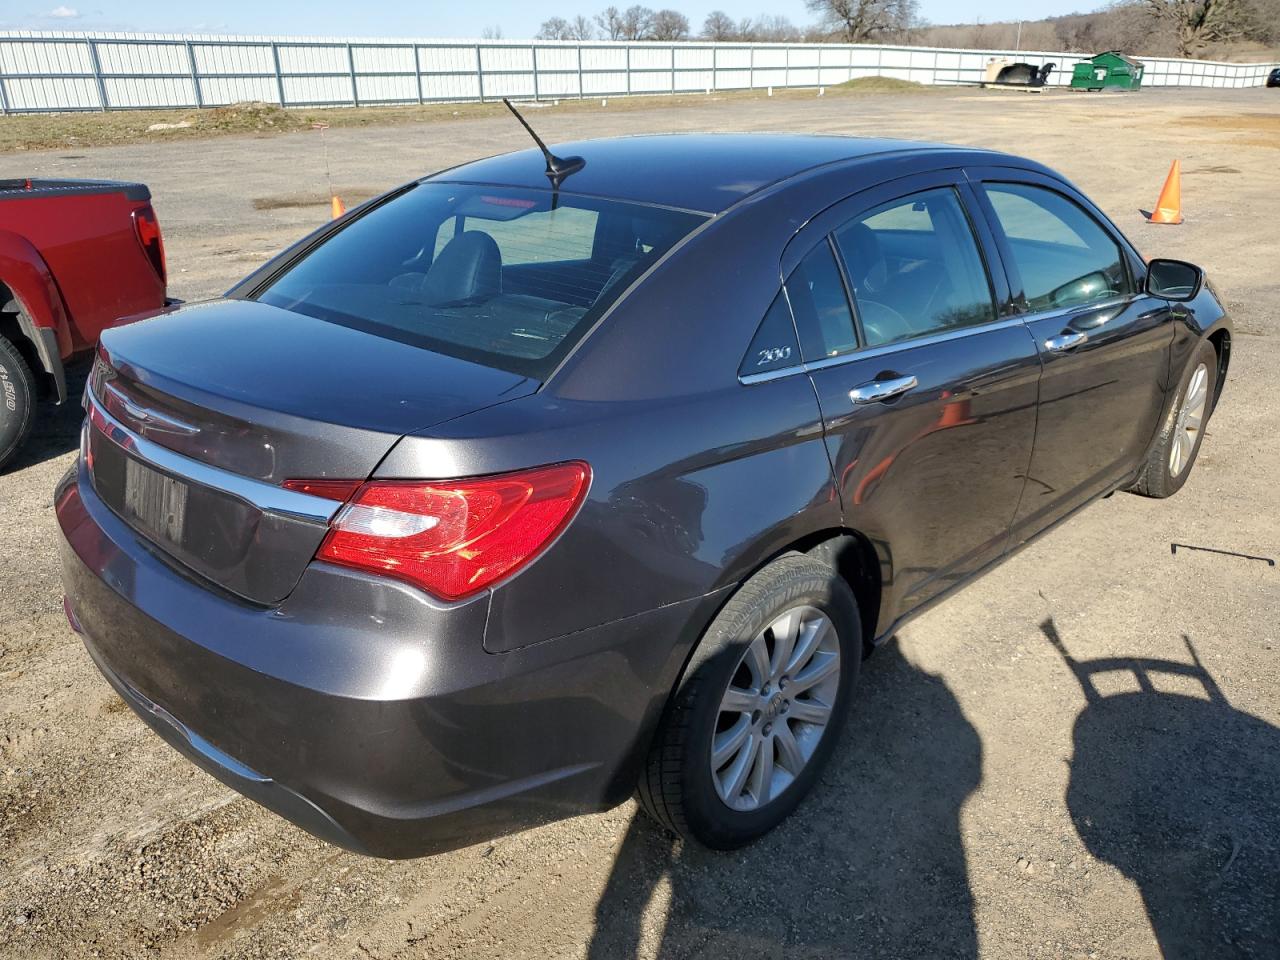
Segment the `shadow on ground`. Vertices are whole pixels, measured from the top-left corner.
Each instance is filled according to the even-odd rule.
[[[1280,729],[1231,705],[1202,664],[1190,639],[1184,635],[1189,662],[1117,657],[1087,661],[1074,660],[1050,618],[1040,626],[1074,672],[1089,702],[1074,727],[1074,756],[1066,801],[1078,834],[1094,856],[1117,867],[1139,887],[1162,955],[1169,960],[1280,956]],[[1122,692],[1103,695],[1103,674],[1125,683]]]
[[[891,642],[866,664],[850,726],[816,792],[789,821],[752,847],[721,855],[673,840],[639,813],[630,825],[597,911],[591,960],[653,956],[661,958],[873,957],[912,958],[975,957],[978,946],[958,815],[983,776],[980,738],[942,679],[914,667]],[[1140,888],[1160,950],[1166,958],[1276,957],[1280,938],[1280,729],[1230,706],[1187,640],[1190,663],[1121,657],[1079,662],[1068,654],[1051,619],[1041,626],[1085,690],[1088,705],[1077,718],[1067,804],[1076,829],[1092,855],[1118,868]],[[1117,670],[1127,674],[1130,691],[1103,696],[1094,679]]]
[[[981,780],[982,752],[979,737],[944,682],[908,663],[892,642],[866,663],[849,729],[820,784],[795,817],[754,845],[722,855],[671,840],[640,813],[631,824],[597,911],[596,933],[588,955],[594,960],[613,960],[637,956],[721,958],[889,956],[970,957],[977,953],[973,909],[959,827],[959,809]],[[646,909],[655,896],[671,895],[665,923],[646,927]]]

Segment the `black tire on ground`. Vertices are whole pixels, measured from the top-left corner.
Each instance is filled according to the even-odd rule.
[[[1183,374],[1177,393],[1139,475],[1131,491],[1151,498],[1166,498],[1179,491],[1187,479],[1196,461],[1215,404],[1218,369],[1218,359],[1213,344],[1201,342]],[[1201,365],[1207,370],[1206,393],[1203,417],[1189,453],[1176,474],[1171,471],[1170,458],[1172,447],[1181,431],[1180,417],[1189,387]]]
[[[788,816],[809,791],[828,760],[845,725],[862,658],[863,646],[856,600],[845,581],[827,565],[803,554],[786,554],[759,571],[738,590],[708,627],[671,699],[654,740],[638,789],[638,799],[648,814],[666,829],[715,849],[733,849],[757,839]],[[752,810],[735,810],[722,800],[712,779],[711,754],[723,697],[753,639],[787,610],[804,605],[812,606],[829,618],[838,638],[840,677],[830,717],[800,775],[776,796]]]
[[[27,363],[17,348],[4,337],[0,335],[0,470],[4,469],[27,438],[32,428],[36,411],[37,383]]]

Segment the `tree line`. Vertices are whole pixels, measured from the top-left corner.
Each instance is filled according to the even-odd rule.
[[[638,4],[623,8],[611,5],[595,15],[553,16],[542,23],[536,39],[573,41],[608,40],[677,42],[695,40],[722,42],[771,42],[911,43],[951,47],[1053,49],[1086,52],[1111,49],[1155,55],[1170,54],[1192,56],[1240,43],[1262,45],[1280,43],[1280,0],[1119,0],[1097,12],[1014,22],[932,25],[919,16],[917,0],[805,0],[816,22],[800,27],[781,15],[735,19],[719,9],[708,14],[697,31],[686,16],[674,8],[654,9]]]

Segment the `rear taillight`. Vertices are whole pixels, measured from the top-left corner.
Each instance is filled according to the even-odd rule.
[[[161,229],[152,207],[148,204],[133,211],[133,218],[136,235],[154,270],[162,282],[167,282],[167,266]]]
[[[514,473],[456,481],[372,481],[362,484],[335,515],[315,559],[404,580],[440,598],[454,601],[477,593],[512,575],[537,557],[570,522],[584,499],[590,482],[590,468],[583,462],[569,462]],[[291,480],[285,486],[338,500],[343,482]]]

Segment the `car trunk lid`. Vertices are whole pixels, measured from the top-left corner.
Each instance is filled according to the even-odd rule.
[[[288,595],[319,547],[338,502],[283,487],[287,479],[365,479],[401,436],[537,390],[537,381],[256,302],[225,300],[191,305],[105,332],[86,398],[89,411],[84,450],[95,492],[136,531],[180,565],[247,600],[272,605]]]

